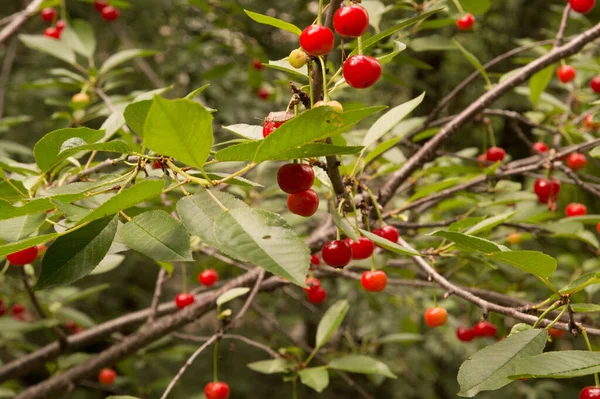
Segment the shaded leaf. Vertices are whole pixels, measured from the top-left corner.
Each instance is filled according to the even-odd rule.
[[[220,306],[235,299],[239,297],[247,294],[250,290],[250,288],[246,287],[237,287],[239,288],[234,288],[227,291],[219,296],[216,301],[217,306]]]
[[[343,321],[350,307],[348,300],[340,300],[330,307],[323,316],[317,328],[316,341],[316,349],[326,344],[335,331],[337,330]]]
[[[138,57],[144,57],[154,55],[155,51],[150,50],[136,49],[127,49],[111,55],[103,64],[99,70],[98,74],[102,75],[119,65],[126,62]]]
[[[584,376],[600,372],[600,353],[588,351],[569,350],[544,353],[534,356],[522,357],[516,364],[516,369],[511,377],[516,378],[570,378]]]
[[[329,374],[326,367],[316,367],[314,368],[306,368],[298,372],[301,382],[305,385],[320,393],[329,385]]]
[[[550,256],[540,252],[534,251],[507,251],[501,252],[487,254],[488,258],[505,263],[542,278],[548,277],[557,269],[557,261]]]
[[[384,363],[368,356],[360,355],[350,355],[343,357],[334,359],[329,363],[328,367],[333,369],[345,371],[353,373],[357,373],[371,375],[369,374],[381,375],[389,378],[396,379],[396,375],[392,373],[388,366]]]
[[[59,129],[51,132],[42,137],[34,146],[34,155],[38,166],[42,172],[46,172],[58,163],[59,155],[63,149],[63,144],[70,139],[78,139],[77,143],[93,144],[104,137],[105,132],[100,130],[95,130],[83,127],[79,128],[69,128]],[[68,157],[60,156],[62,161]]]
[[[299,36],[302,32],[302,30],[296,26],[292,24],[282,20],[264,15],[246,10],[244,11],[250,18],[259,23],[268,25],[273,26],[278,28],[295,34]]]
[[[417,251],[413,249],[408,249],[372,233],[363,229],[359,229],[362,235],[368,238],[372,241],[377,245],[390,251],[404,255],[415,256],[420,256],[421,254]]]
[[[255,362],[247,364],[247,367],[254,371],[264,374],[270,374],[285,373],[293,369],[295,365],[291,360],[282,358],[275,359]]]

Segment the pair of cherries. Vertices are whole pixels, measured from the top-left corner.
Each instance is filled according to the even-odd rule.
[[[50,7],[42,9],[40,15],[42,20],[53,24],[53,26],[46,28],[44,32],[44,36],[54,39],[60,39],[63,30],[65,29],[66,25],[65,21],[61,20],[56,21],[57,13],[55,9]]]
[[[204,286],[209,287],[213,285],[217,282],[219,277],[217,271],[213,269],[208,269],[201,272],[198,276],[198,280],[200,284]],[[175,296],[175,300],[176,306],[180,309],[182,309],[193,304],[195,302],[195,298],[193,294],[187,293],[181,293]]]
[[[287,201],[288,209],[293,213],[305,217],[311,216],[318,210],[319,202],[318,194],[311,188],[313,185],[315,176],[311,165],[300,163],[292,163],[284,165],[278,170],[277,177],[277,181],[279,186],[285,193],[289,194]]]
[[[492,337],[496,337],[497,333],[497,327],[493,324],[486,321],[480,321],[471,328],[464,327],[460,327],[456,329],[456,334],[458,339],[463,342],[470,342],[475,338]]]
[[[374,243],[369,239],[365,237],[359,237],[359,241],[356,242],[349,238],[342,240],[335,240],[327,242],[322,249],[322,256],[325,263],[330,266],[336,268],[342,268],[349,264],[352,259],[358,260],[370,257],[374,250]],[[393,226],[387,226],[373,230],[373,233],[394,243],[398,241],[399,235],[398,230]]]
[[[96,10],[100,13],[103,19],[107,21],[113,21],[119,19],[120,13],[118,9],[114,7],[109,5],[107,0],[95,0],[94,6]]]

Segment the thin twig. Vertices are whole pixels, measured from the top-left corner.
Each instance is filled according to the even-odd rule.
[[[269,347],[259,342],[250,339],[244,336],[235,334],[225,334],[220,338],[226,340],[237,340],[262,350],[266,352],[273,358],[277,358],[281,357],[281,355]],[[173,333],[172,336],[185,340],[196,342],[204,342],[210,339],[212,337],[207,337],[197,336],[179,333]]]
[[[152,300],[150,310],[150,314],[147,323],[152,323],[155,319],[158,311],[158,307],[159,303],[162,293],[162,287],[164,282],[167,275],[167,270],[161,267],[158,275]]]
[[[11,21],[0,31],[0,44],[4,43],[6,40],[20,29],[30,17],[36,13],[43,0],[34,0],[21,12],[15,14]]]

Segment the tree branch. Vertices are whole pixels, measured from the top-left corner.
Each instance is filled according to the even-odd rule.
[[[4,43],[6,40],[20,29],[30,17],[36,13],[43,0],[34,0],[21,12],[17,13],[14,17],[0,32],[0,44]]]

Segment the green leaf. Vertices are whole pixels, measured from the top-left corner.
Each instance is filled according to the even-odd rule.
[[[323,316],[318,325],[316,336],[316,345],[315,350],[325,345],[333,334],[339,327],[342,323],[350,307],[348,300],[340,300],[330,307]]]
[[[399,254],[413,256],[422,256],[419,252],[413,249],[407,249],[399,245],[381,237],[363,229],[359,229],[362,235],[368,238],[372,241],[377,245],[388,250]]]
[[[128,247],[147,256],[155,260],[165,262],[190,262],[194,260],[190,246],[190,237],[188,233],[181,223],[162,210],[156,210],[143,213],[135,217],[125,224],[120,231],[121,238]]]
[[[386,134],[409,114],[418,106],[421,104],[425,96],[425,91],[421,95],[390,110],[381,117],[371,126],[363,140],[362,145],[366,148],[373,144]]]
[[[410,343],[424,340],[422,334],[406,333],[395,333],[393,334],[387,335],[379,339],[379,343],[383,344],[390,343],[403,343],[407,342]]]
[[[0,258],[5,256],[24,249],[50,241],[60,236],[58,233],[47,234],[33,237],[14,242],[5,244],[0,246]]]
[[[488,11],[491,6],[491,0],[459,0],[465,12],[468,12],[474,14],[483,14]]]
[[[219,296],[216,301],[217,306],[221,306],[226,303],[231,301],[239,297],[247,294],[250,290],[250,288],[246,287],[237,287],[239,288],[234,288],[227,291]]]
[[[392,373],[388,366],[384,363],[368,356],[360,355],[350,355],[332,360],[327,367],[338,370],[369,375],[375,374],[376,375],[381,375],[389,378],[396,379],[396,375]]]
[[[186,99],[192,100],[196,97],[202,92],[207,89],[210,85],[211,84],[206,84],[194,90],[184,97]]]
[[[458,379],[460,386],[459,396],[466,397],[472,397],[483,391],[498,390],[513,381],[507,377],[515,374],[518,361],[521,358],[538,354],[543,351],[549,333],[544,329],[526,331],[512,335],[475,353],[466,361],[462,365],[459,370]]]
[[[531,102],[534,107],[536,107],[539,101],[541,94],[545,91],[549,84],[552,80],[554,76],[554,69],[555,67],[554,64],[536,73],[530,78],[529,83],[529,87],[530,91],[529,96]]]
[[[540,252],[534,251],[506,251],[487,254],[488,258],[505,263],[542,278],[547,278],[557,269],[557,261],[550,256]]]
[[[76,34],[81,44],[83,51],[83,55],[89,57],[93,57],[96,50],[96,39],[94,34],[93,27],[87,21],[79,19],[70,21],[70,26]]]
[[[383,142],[379,144],[371,151],[368,154],[365,158],[364,163],[365,165],[370,163],[382,154],[388,150],[396,146],[399,141],[403,139],[403,135],[399,137],[396,137]]]
[[[153,103],[153,100],[144,100],[129,104],[124,110],[123,115],[128,126],[138,135],[142,137],[144,136],[144,128],[147,116]]]
[[[246,10],[244,11],[250,18],[259,23],[268,25],[290,32],[295,34],[299,36],[302,32],[302,30],[296,26],[292,24],[282,20],[264,15]]]
[[[334,155],[345,155],[359,153],[364,148],[361,146],[339,146],[320,143],[310,143],[304,145],[279,152],[262,160],[289,160],[303,158],[313,158]],[[216,156],[219,161],[252,161],[252,153],[247,153],[246,148],[250,147],[254,148],[256,146],[244,146],[251,143],[244,143],[232,146],[218,152]]]
[[[264,127],[259,125],[239,124],[234,124],[236,125],[223,126],[223,130],[224,129],[240,137],[252,140],[263,140],[263,135],[262,131]]]
[[[577,278],[569,283],[564,287],[559,290],[560,293],[566,295],[571,295],[582,290],[591,285],[600,283],[600,273],[591,272],[593,273],[587,273]]]
[[[90,151],[109,152],[123,154],[131,153],[131,150],[127,144],[123,141],[119,140],[89,144],[88,144],[75,138],[65,141],[61,147],[61,150],[56,159],[53,167],[70,157],[74,156],[79,153]]]
[[[298,372],[301,382],[305,385],[320,393],[329,385],[329,375],[328,371],[326,367],[317,367],[313,368],[306,368]]]
[[[19,38],[27,47],[47,54],[73,65],[76,63],[75,53],[73,51],[65,42],[46,37],[42,35],[34,35],[20,34]]]
[[[200,104],[192,101],[183,99],[169,100],[155,96],[144,126],[145,144],[149,148],[157,153],[172,157],[188,165],[201,168],[206,161],[214,141],[212,125],[213,118],[210,112]]]
[[[42,212],[55,208],[55,205],[51,203],[49,199],[40,199],[32,201],[27,203],[22,206],[15,206],[5,201],[0,199],[0,220],[4,220],[35,213]]]
[[[117,232],[118,218],[114,216],[96,220],[70,233],[59,237],[48,249],[42,261],[42,269],[35,288],[37,290],[60,285],[66,285],[74,282],[88,275],[102,260],[107,254]]]
[[[575,313],[593,313],[600,312],[600,305],[589,303],[581,303],[577,304],[571,304],[571,307]]]
[[[550,352],[522,358],[516,363],[516,370],[514,371],[513,378],[571,378],[589,375],[600,372],[600,353],[580,350],[569,350],[563,351]]]
[[[455,39],[451,40],[454,44],[461,52],[465,57],[480,73],[486,81],[489,87],[491,86],[491,82],[484,67],[475,55],[474,55],[466,49]]]
[[[449,178],[425,185],[417,190],[406,202],[413,202],[417,200],[425,197],[433,193],[436,193],[443,190],[454,186],[463,181],[464,181],[464,177],[457,177],[453,178]]]
[[[357,233],[356,229],[346,218],[341,216],[337,211],[334,206],[330,206],[330,213],[335,224],[343,233],[357,243],[359,240],[359,236]]]
[[[0,221],[0,238],[4,240],[14,242],[26,238],[36,231],[44,222],[46,218],[46,212],[42,213],[30,214],[6,220]]]
[[[113,215],[123,210],[149,199],[160,195],[165,184],[164,180],[144,180],[117,194],[94,210],[80,221],[80,223],[84,223],[105,217],[106,216]]]
[[[34,155],[38,166],[42,172],[46,172],[63,160],[65,160],[68,156],[59,155],[63,149],[63,144],[69,140],[81,144],[85,143],[85,145],[94,143],[103,138],[105,133],[104,131],[90,129],[85,127],[79,128],[66,128],[53,131],[47,134],[38,141],[34,147]]]
[[[285,373],[292,370],[295,365],[291,360],[282,358],[275,359],[255,362],[247,364],[247,367],[254,371],[264,374],[270,374]]]
[[[157,52],[151,50],[135,49],[128,49],[116,53],[112,55],[105,61],[101,67],[98,72],[99,75],[103,75],[117,66],[138,57],[144,57],[153,55]]]
[[[487,217],[480,222],[466,230],[464,234],[474,235],[490,230],[495,227],[503,223],[513,217],[517,212],[508,212],[502,214],[491,217]]]
[[[434,236],[442,237],[453,242],[463,248],[478,251],[485,253],[493,253],[498,251],[502,251],[504,247],[497,244],[491,241],[478,237],[458,232],[454,232],[440,230],[431,234]]]

